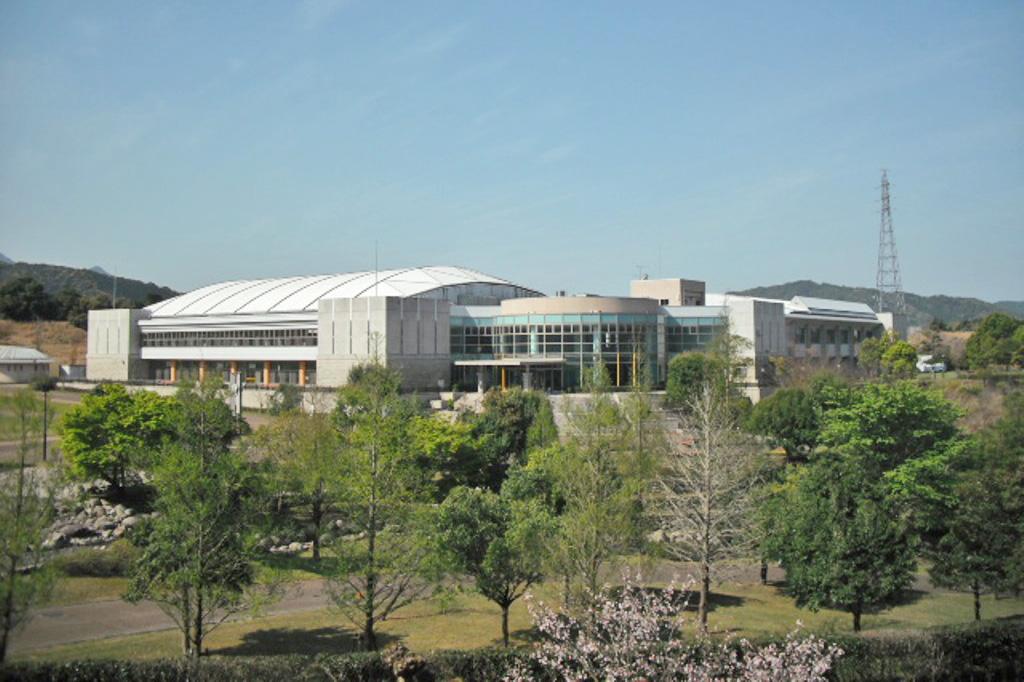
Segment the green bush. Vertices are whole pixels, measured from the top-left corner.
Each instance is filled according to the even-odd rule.
[[[137,550],[126,540],[117,540],[105,549],[85,548],[71,551],[61,555],[53,561],[54,567],[66,576],[83,577],[99,577],[126,576],[132,562],[137,554]]]
[[[1024,620],[1019,618],[913,632],[877,633],[871,636],[826,636],[846,651],[829,677],[839,682],[954,680],[1024,680]],[[0,682],[23,680],[30,682],[183,682],[188,679],[216,682],[252,681],[257,682],[356,680],[374,682],[390,682],[396,678],[375,652],[334,655],[254,657],[209,657],[201,662],[201,677],[195,677],[184,659],[134,662],[126,661],[99,661],[14,663],[0,668]],[[482,682],[501,679],[514,663],[528,654],[524,649],[498,649],[438,652],[428,655],[434,679]],[[533,670],[535,680],[547,682],[541,670]],[[779,642],[780,638],[757,639],[756,644]]]

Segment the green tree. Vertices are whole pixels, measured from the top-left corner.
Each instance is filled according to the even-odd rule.
[[[504,488],[501,495],[485,490],[458,487],[453,489],[440,508],[438,516],[438,539],[441,550],[449,559],[455,569],[472,577],[479,592],[500,607],[502,612],[502,638],[505,646],[509,645],[508,615],[510,606],[532,585],[541,580],[546,547],[554,527],[554,520],[537,500],[516,500]]]
[[[880,362],[887,375],[895,377],[910,377],[916,374],[917,353],[915,348],[907,342],[898,340],[891,344],[885,351]]]
[[[5,661],[11,634],[27,621],[30,609],[46,597],[53,585],[53,573],[44,566],[44,539],[53,517],[52,487],[37,469],[29,467],[27,463],[30,452],[38,446],[38,437],[42,430],[41,404],[29,389],[0,395],[0,433],[5,440],[16,440],[18,458],[16,470],[0,476],[0,665]]]
[[[670,405],[676,407],[682,407],[690,403],[699,392],[700,388],[718,369],[714,364],[713,360],[703,353],[691,352],[677,355],[673,357],[669,364],[666,385],[666,402]]]
[[[1015,353],[1018,349],[1014,339],[1015,334],[1022,323],[1005,313],[992,313],[983,320],[977,329],[967,341],[966,350],[966,356],[968,364],[971,369],[979,369],[995,365],[1009,365],[1013,360]]]
[[[553,481],[554,495],[560,502],[559,529],[552,556],[553,567],[565,578],[568,598],[574,582],[577,594],[596,594],[602,569],[620,553],[637,544],[643,525],[642,501],[648,489],[650,471],[645,457],[638,457],[633,445],[631,425],[621,408],[597,383],[590,394],[567,405],[567,440],[533,452],[528,467],[542,470]]]
[[[494,473],[487,468],[488,460],[484,455],[486,450],[479,447],[473,424],[465,421],[452,421],[436,415],[417,415],[411,419],[409,426],[409,441],[420,467],[434,479],[438,502],[442,501],[454,487],[461,485],[473,487],[490,485]]]
[[[400,609],[424,595],[436,577],[438,568],[430,531],[434,526],[429,505],[431,489],[409,443],[409,425],[415,409],[399,395],[400,377],[395,371],[373,362],[352,373],[359,379],[339,389],[334,419],[344,451],[342,484],[345,490],[343,512],[349,523],[363,539],[352,541],[340,538],[332,547],[338,561],[338,571],[328,582],[328,592],[331,599],[356,626],[361,628],[363,645],[369,650],[377,649],[376,626]]]
[[[91,394],[84,396],[81,402],[67,411],[62,419],[62,448],[73,474],[80,478],[101,478],[109,482],[120,492],[125,489],[129,475],[166,441],[174,431],[180,405],[173,400],[148,391],[129,392],[122,384],[106,384],[100,386]]]
[[[817,443],[820,426],[820,415],[812,395],[799,387],[779,390],[755,405],[746,426],[753,432],[766,436],[774,447],[782,447],[790,458],[803,455],[811,451]]]
[[[968,590],[973,594],[975,620],[981,620],[981,593],[1016,587],[1009,558],[1014,557],[1021,541],[1021,515],[1024,511],[1019,502],[1019,490],[1015,496],[1009,488],[1013,485],[1012,473],[990,461],[983,469],[965,473],[955,488],[957,503],[951,514],[946,517],[946,531],[939,539],[930,555],[932,563],[929,573],[935,585],[951,589]]]
[[[0,316],[9,319],[22,322],[54,319],[56,311],[56,306],[53,300],[38,281],[31,277],[18,277],[0,285]]]
[[[794,596],[798,605],[815,610],[825,607],[838,608],[852,613],[854,631],[860,631],[862,615],[892,605],[911,583],[915,567],[915,538],[880,486],[866,475],[856,458],[834,453],[814,454],[810,464],[794,469],[783,485],[779,486],[767,508],[769,530],[764,534],[766,555],[779,561],[785,570],[787,590]]]
[[[339,510],[345,495],[342,474],[345,460],[343,451],[329,414],[321,412],[307,413],[297,410],[283,413],[270,424],[256,431],[250,447],[266,457],[272,463],[275,482],[286,493],[291,507],[303,509],[312,529],[312,560],[319,561],[321,557],[321,541],[328,518]]]
[[[505,391],[492,389],[484,396],[483,411],[474,421],[474,433],[478,441],[481,472],[487,479],[481,482],[495,492],[499,491],[509,466],[525,463],[527,450],[541,446],[558,438],[548,397],[539,392],[513,388]]]
[[[864,340],[861,344],[857,359],[858,365],[872,375],[878,375],[883,368],[883,359],[886,353],[898,339],[893,331],[887,331],[880,337],[874,337]]]
[[[930,537],[941,525],[941,519],[951,505],[952,465],[963,453],[964,441],[956,424],[961,412],[937,392],[924,389],[910,382],[898,382],[891,384],[867,384],[853,393],[849,403],[825,412],[819,442],[833,452],[846,454],[858,461],[869,480],[882,483],[904,514],[912,518],[918,531]]]
[[[126,598],[133,603],[144,599],[156,602],[174,621],[183,635],[183,653],[196,661],[202,655],[205,638],[230,615],[257,606],[272,595],[274,583],[254,587],[257,532],[263,488],[254,468],[229,447],[230,440],[224,435],[224,397],[210,385],[181,388],[176,399],[181,405],[180,413],[190,415],[177,421],[174,442],[166,446],[153,471],[153,486],[156,492],[155,516],[144,521],[130,536],[131,543],[141,550],[130,571],[130,583]],[[230,410],[225,417],[231,423]]]

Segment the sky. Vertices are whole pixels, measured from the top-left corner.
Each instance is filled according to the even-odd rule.
[[[623,294],[636,276],[702,278],[714,292],[802,279],[873,287],[877,260],[880,169],[888,169],[904,289],[916,293],[1024,300],[1024,5],[1019,2],[501,2],[383,2],[352,0],[241,3],[217,2],[0,2],[0,252],[15,259],[104,269],[184,290],[223,280],[368,270],[416,265],[447,264],[471,267],[539,290]]]

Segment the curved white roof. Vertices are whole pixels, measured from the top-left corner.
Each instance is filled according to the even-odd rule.
[[[316,311],[319,300],[326,298],[351,298],[374,296],[416,297],[441,288],[477,284],[505,286],[526,289],[507,281],[466,268],[447,266],[428,266],[413,268],[328,275],[223,282],[207,286],[152,305],[146,308],[153,318],[188,316],[279,313]]]

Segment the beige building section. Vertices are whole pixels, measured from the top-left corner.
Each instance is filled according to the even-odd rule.
[[[318,311],[317,384],[328,386],[338,386],[346,384],[352,368],[376,357],[385,365],[401,372],[405,389],[446,389],[450,374],[450,303],[434,299],[387,297],[366,297],[354,299],[332,299],[320,301]]]
[[[637,298],[649,298],[657,300],[660,305],[675,306],[705,306],[705,297],[706,287],[705,282],[678,278],[669,278],[667,279],[650,279],[632,280],[630,284],[630,296]]]
[[[86,379],[93,380],[127,381],[144,378],[144,363],[140,357],[140,344],[141,336],[137,322],[148,317],[146,310],[124,309],[90,310],[88,314],[87,363]]]

